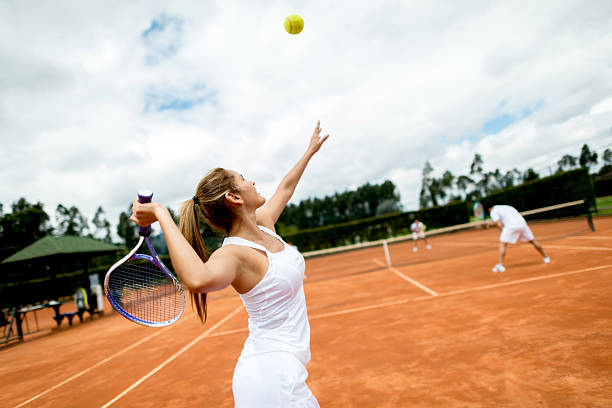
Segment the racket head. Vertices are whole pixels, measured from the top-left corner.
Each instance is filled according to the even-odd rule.
[[[479,219],[484,220],[485,218],[485,214],[483,205],[479,202],[475,202],[473,206],[473,210],[474,216],[478,217]]]
[[[169,325],[177,321],[183,314],[186,302],[183,288],[175,277],[161,261],[152,250],[152,256],[135,252],[142,243],[142,237],[139,243],[132,252],[111,267],[105,277],[105,292],[110,303],[122,316],[133,322],[150,327],[160,327]],[[147,239],[148,246],[152,249]]]

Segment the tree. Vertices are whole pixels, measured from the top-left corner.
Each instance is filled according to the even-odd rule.
[[[535,172],[532,168],[528,168],[523,174],[522,180],[524,181],[522,182],[527,182],[538,179],[540,178],[539,174]]]
[[[119,217],[119,221],[117,227],[117,232],[118,236],[124,240],[126,247],[131,248],[138,242],[139,236],[136,224],[131,221],[130,222],[131,204],[127,212],[121,212]]]
[[[96,229],[92,236],[95,238],[101,239],[105,242],[111,243],[111,234],[110,223],[105,217],[104,211],[100,205],[96,211],[96,212],[92,221]]]
[[[443,174],[441,179],[440,180],[440,185],[446,194],[447,195],[452,195],[453,190],[454,186],[455,176],[448,170],[446,170]]]
[[[440,195],[440,183],[436,179],[432,177],[433,170],[434,170],[429,161],[426,161],[422,173],[422,185],[419,202],[420,202],[421,208],[427,208],[430,203],[434,206],[438,205],[437,197]]]
[[[456,187],[463,193],[464,197],[466,196],[466,192],[469,186],[475,183],[474,182],[470,177],[463,175],[461,175],[457,178],[456,183]]]
[[[470,174],[473,175],[478,175],[482,174],[483,170],[483,160],[480,154],[476,153],[475,154],[475,155],[471,165],[470,166]]]
[[[68,208],[59,203],[56,209],[56,220],[58,224],[58,234],[62,235],[79,236],[84,236],[85,231],[88,229],[88,223],[86,219],[75,206]]]
[[[476,153],[475,154],[474,158],[470,166],[470,175],[472,176],[477,189],[478,199],[483,195],[485,189],[488,182],[485,178],[483,174],[483,160],[480,154]],[[477,180],[478,177],[481,180]]]
[[[612,172],[612,150],[608,148],[604,152],[602,157],[604,162],[604,166],[599,170],[599,175],[603,175]]]
[[[612,165],[612,150],[608,148],[604,150],[603,156],[604,164],[607,165]]]
[[[577,164],[577,158],[571,155],[567,154],[566,153],[558,162],[558,168],[557,172],[561,172],[574,168]]]
[[[379,203],[377,208],[376,209],[376,216],[378,216],[391,213],[395,213],[401,211],[401,207],[398,203],[398,202],[392,199],[384,199]]]
[[[443,187],[441,179],[432,178],[429,187],[429,193],[434,207],[440,205],[440,201],[446,197],[446,193]]]
[[[591,152],[587,144],[584,144],[581,150],[581,153],[579,159],[580,166],[589,169],[591,165],[593,165],[597,164],[597,158],[598,156],[596,152]]]
[[[11,207],[12,212],[4,214],[0,211],[0,257],[3,258],[47,235],[51,234],[53,230],[49,223],[49,216],[44,210],[42,203],[31,204],[24,198],[20,198],[17,202],[13,203]]]

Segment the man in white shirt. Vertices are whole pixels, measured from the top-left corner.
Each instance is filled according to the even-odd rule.
[[[426,249],[431,249],[431,245],[427,242],[425,231],[425,225],[416,218],[415,218],[413,223],[411,224],[410,228],[412,232],[412,236],[414,243],[413,251],[416,252],[418,251],[417,244],[418,239],[423,239],[426,245]]]
[[[505,268],[503,265],[507,244],[515,244],[518,240],[530,242],[534,247],[543,257],[543,263],[550,263],[550,259],[545,253],[539,242],[535,239],[533,234],[522,215],[512,206],[504,205],[494,205],[489,211],[492,222],[490,220],[488,225],[494,224],[501,228],[499,252],[499,262],[493,267],[493,272],[505,272]]]

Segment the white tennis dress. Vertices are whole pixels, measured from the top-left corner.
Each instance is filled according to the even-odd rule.
[[[282,238],[266,227],[258,226],[261,230],[273,236],[283,243],[284,249],[279,252],[273,253],[260,245],[239,237],[226,237],[222,245],[240,245],[264,252],[268,258],[269,266],[262,280],[248,292],[240,295],[248,314],[249,335],[245,343],[234,372],[233,387],[235,406],[240,408],[287,407],[319,407],[316,399],[306,384],[308,373],[305,366],[310,359],[310,330],[303,287],[305,264],[303,256],[294,248],[284,242]]]

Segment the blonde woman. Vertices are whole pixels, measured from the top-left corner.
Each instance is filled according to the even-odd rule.
[[[305,366],[310,359],[310,331],[302,282],[305,270],[304,258],[297,250],[283,241],[275,232],[274,225],[291,197],[308,163],[330,135],[320,136],[321,129],[318,121],[305,153],[283,179],[274,194],[268,201],[256,191],[254,182],[247,180],[235,171],[218,168],[209,171],[198,184],[193,198],[185,202],[181,210],[179,228],[174,223],[167,209],[158,203],[141,204],[135,200],[131,220],[144,227],[159,221],[165,237],[174,269],[184,286],[189,289],[192,301],[202,322],[207,316],[206,293],[232,285],[241,298],[249,315],[249,334],[235,368],[233,378],[233,392],[236,407],[319,407],[317,401],[306,384],[308,374]],[[198,209],[212,226],[222,231],[227,235],[221,247],[208,256],[199,228]]]

